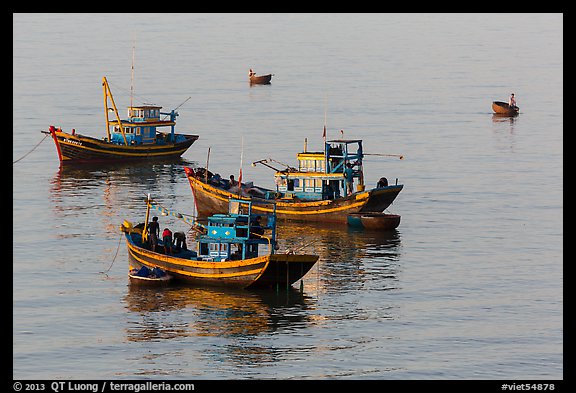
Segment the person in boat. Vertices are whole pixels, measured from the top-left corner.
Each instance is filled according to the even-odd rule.
[[[261,235],[265,234],[264,233],[264,229],[261,224],[261,216],[256,216],[256,217],[250,228],[250,237],[253,238],[261,238]]]
[[[509,105],[511,108],[515,108],[517,107],[516,103],[515,94],[513,93],[511,93],[509,100]]]
[[[333,200],[335,196],[334,188],[333,188],[331,184],[327,182],[323,186],[323,193],[325,198],[329,200]]]
[[[173,254],[172,245],[172,232],[167,228],[165,228],[162,235],[163,239],[164,247],[166,256],[167,255],[171,255]]]
[[[378,188],[387,187],[388,185],[388,181],[386,177],[381,177],[377,183],[376,187]]]
[[[346,183],[347,189],[347,195],[351,195],[353,192],[353,172],[352,165],[351,163],[347,163],[344,171],[344,175]]]
[[[230,175],[229,182],[229,188],[234,187],[232,186],[237,186],[238,183],[237,182],[235,179],[234,175]]]
[[[158,220],[158,216],[154,216],[148,226],[149,236],[149,238],[151,249],[154,253],[156,251],[156,247],[158,243],[158,239],[160,232]]]
[[[176,253],[180,251],[181,250],[187,250],[186,240],[186,236],[184,232],[176,232],[173,234],[174,242],[174,248]]]
[[[243,247],[241,243],[238,243],[237,246],[236,250],[231,254],[230,259],[233,260],[241,260],[242,258],[242,249]]]
[[[251,77],[255,75],[255,71],[254,73],[252,69],[249,69],[249,77]]]

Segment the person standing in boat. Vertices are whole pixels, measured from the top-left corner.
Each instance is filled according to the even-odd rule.
[[[249,69],[249,77],[251,77],[255,75],[255,71],[254,73],[252,69]]]
[[[517,107],[516,103],[515,94],[513,93],[511,93],[509,100],[509,105],[511,108],[515,108]]]
[[[154,253],[156,251],[156,247],[158,243],[158,239],[160,232],[158,220],[158,216],[154,216],[152,220],[152,222],[150,222],[148,226],[149,234],[149,238],[151,249]]]
[[[353,173],[352,164],[348,163],[347,162],[344,172],[345,182],[346,180],[347,195],[351,195],[353,192]]]
[[[172,232],[167,228],[165,228],[162,235],[163,236],[163,240],[165,252],[166,255],[171,255],[173,254],[172,249]]]
[[[175,250],[176,252],[180,252],[182,250],[187,250],[186,240],[186,236],[184,232],[175,232],[173,236],[174,238],[174,242]]]

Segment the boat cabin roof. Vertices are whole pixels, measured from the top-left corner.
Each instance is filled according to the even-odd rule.
[[[129,106],[128,109],[145,109],[143,110],[150,109],[159,109],[163,108],[161,106],[151,105],[143,105],[139,106]]]
[[[339,139],[337,140],[330,140],[325,142],[330,143],[343,143],[347,144],[352,143],[358,143],[362,142],[362,140],[354,139]]]

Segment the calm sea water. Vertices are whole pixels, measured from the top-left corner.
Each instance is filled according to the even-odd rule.
[[[35,149],[13,166],[13,379],[376,379],[380,380],[563,379],[563,14],[13,14],[13,162]],[[268,157],[293,165],[307,138],[309,150],[321,149],[324,122],[331,137],[363,138],[366,153],[404,155],[403,161],[391,156],[369,156],[364,163],[368,185],[385,176],[406,186],[388,212],[402,215],[401,225],[392,233],[377,233],[343,228],[289,225],[281,228],[282,245],[320,254],[319,262],[293,291],[276,293],[185,287],[141,291],[127,286],[127,250],[118,228],[122,221],[143,219],[142,197],[149,192],[169,208],[193,215],[193,197],[181,166],[205,166],[210,147],[210,169],[223,175],[238,174],[241,162],[245,179],[271,187],[272,171],[249,163]],[[54,144],[39,132],[52,124],[93,136],[105,136],[101,78],[106,75],[119,108],[130,105],[132,48],[134,47],[134,100],[179,109],[178,130],[201,135],[179,162],[60,170]],[[514,91],[522,114],[513,119],[492,116],[491,101],[505,100]],[[273,73],[272,85],[250,87],[246,79],[249,67],[260,74]],[[162,225],[181,225],[162,216]]]

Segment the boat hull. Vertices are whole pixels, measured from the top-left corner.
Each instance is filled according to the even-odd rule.
[[[517,107],[512,107],[507,103],[506,102],[494,101],[492,104],[492,108],[495,113],[497,114],[510,116],[514,116],[518,114],[519,112],[519,108]]]
[[[137,276],[139,275],[128,273],[129,281],[131,285],[147,287],[158,287],[167,286],[173,278],[171,275],[167,275],[157,278],[145,277]]]
[[[198,139],[198,135],[182,135],[186,138],[181,142],[175,143],[155,144],[128,146],[108,142],[94,138],[77,134],[75,135],[58,130],[51,132],[58,154],[61,163],[87,163],[153,159],[162,159],[175,158],[179,157]]]
[[[291,199],[277,199],[271,200],[255,197],[241,197],[240,199],[250,199],[255,202],[252,208],[255,213],[269,213],[273,211],[276,204],[276,213],[278,220],[309,222],[321,222],[346,223],[348,214],[362,212],[381,212],[390,206],[402,189],[404,185],[393,185],[385,187],[355,193],[346,197],[330,200],[306,201]],[[228,201],[230,197],[239,198],[237,195],[205,183],[200,179],[195,177],[192,169],[185,167],[186,174],[190,184],[194,197],[198,216],[203,218],[216,214],[223,214],[228,212]]]
[[[303,277],[317,261],[319,257],[315,255],[285,254],[272,254],[244,260],[237,260],[220,262],[206,261],[201,261],[156,253],[140,246],[141,242],[141,235],[135,232],[124,232],[128,249],[130,265],[136,268],[143,266],[150,268],[159,267],[175,279],[194,285],[225,286],[243,288],[263,288],[288,287]]]
[[[253,84],[270,84],[271,82],[272,74],[268,74],[266,75],[252,76],[248,77],[250,78],[250,83]]]
[[[348,216],[348,224],[352,226],[361,227],[371,230],[392,230],[398,227],[400,223],[401,216],[396,214],[376,213],[353,213]]]

